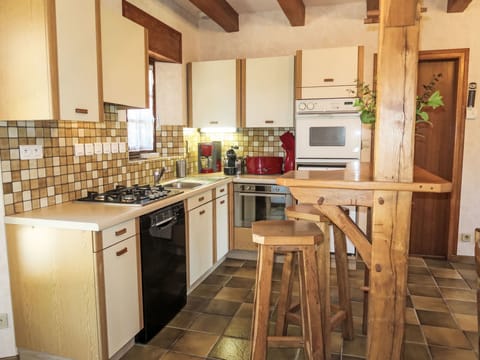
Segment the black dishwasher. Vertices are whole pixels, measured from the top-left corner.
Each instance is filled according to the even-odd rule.
[[[142,281],[144,328],[136,335],[136,342],[146,343],[151,339],[179,312],[186,303],[186,257],[185,224],[185,214],[183,202],[179,202],[140,217],[140,239],[142,271]]]

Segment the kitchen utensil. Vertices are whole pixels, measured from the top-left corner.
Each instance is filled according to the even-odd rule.
[[[186,176],[187,170],[187,164],[185,159],[181,159],[176,161],[176,177],[178,178],[182,178]]]

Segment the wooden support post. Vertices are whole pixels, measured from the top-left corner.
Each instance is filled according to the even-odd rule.
[[[380,0],[379,48],[377,82],[377,108],[375,134],[374,170],[373,175],[375,181],[411,182],[413,178],[413,156],[417,76],[419,26],[420,7],[417,0]],[[372,210],[372,250],[370,280],[370,291],[367,351],[367,358],[371,360],[399,360],[401,356],[404,330],[408,255],[410,223],[410,213],[412,193],[408,191],[375,191]],[[417,10],[413,17],[411,11],[415,5]],[[409,9],[406,13],[402,13],[402,7]]]

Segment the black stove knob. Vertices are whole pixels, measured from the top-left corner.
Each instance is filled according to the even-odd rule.
[[[87,199],[92,200],[94,200],[98,194],[98,192],[96,191],[87,191]]]

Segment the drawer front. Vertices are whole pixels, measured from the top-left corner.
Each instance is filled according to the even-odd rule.
[[[207,191],[198,195],[192,196],[193,197],[187,199],[187,210],[191,210],[208,202],[212,200],[212,193],[211,191]]]
[[[228,192],[228,184],[223,184],[225,185],[218,186],[215,190],[215,197],[217,198],[221,196],[226,195]]]
[[[106,229],[102,233],[102,248],[106,248],[118,242],[128,238],[136,234],[136,230],[135,223],[135,219],[130,220],[111,227]]]

